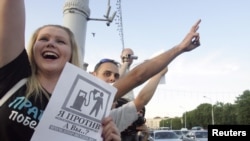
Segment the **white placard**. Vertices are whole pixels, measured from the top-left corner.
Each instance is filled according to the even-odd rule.
[[[116,88],[86,72],[82,69],[75,66],[67,62],[48,104],[38,125],[36,128],[31,140],[32,141],[42,141],[40,140],[49,141],[98,141],[102,140],[101,136],[102,128],[101,122],[103,118],[109,115],[110,111],[114,98],[116,92],[117,92]]]

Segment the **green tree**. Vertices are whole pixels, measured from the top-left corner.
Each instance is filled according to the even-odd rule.
[[[237,124],[237,111],[236,106],[235,104],[227,103],[225,105],[224,103],[223,112],[223,116],[224,114],[223,120],[223,124],[231,125],[233,124]]]
[[[237,120],[238,124],[245,124],[249,125],[250,123],[250,109],[249,111],[250,107],[250,91],[248,90],[247,90],[243,92],[243,94],[236,98],[236,102],[235,100],[237,111]]]
[[[218,125],[218,124],[222,124],[223,123],[224,115],[224,103],[220,102],[217,102],[214,106],[213,104],[214,116],[214,123]]]
[[[172,128],[173,130],[177,130],[182,128],[181,117],[175,117],[173,118],[172,119]]]
[[[235,103],[226,103],[218,102],[214,105],[213,106],[214,120],[215,124],[220,125],[232,125],[236,124],[249,125],[250,123],[250,92],[249,90],[245,90],[242,94],[237,97],[236,98]],[[212,107],[210,103],[201,103],[203,104],[198,105],[196,109],[190,111],[186,111],[186,126],[189,130],[190,129],[194,126],[201,126],[206,129],[208,125],[212,123],[211,110]],[[169,118],[161,121],[160,126],[164,125],[170,127],[171,125],[171,119],[172,121],[172,129],[179,129],[183,127],[184,121],[182,121],[185,113],[184,112],[182,117]]]

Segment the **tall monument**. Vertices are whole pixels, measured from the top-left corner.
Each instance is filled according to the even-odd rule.
[[[81,55],[83,57],[83,61],[84,63],[85,45],[86,36],[87,26],[87,22],[89,18],[90,14],[89,4],[89,0],[66,0],[63,10],[63,25],[71,29],[72,32],[74,33],[76,41],[80,51]]]
[[[91,20],[100,21],[106,21],[106,25],[109,26],[110,26],[110,24],[113,20],[116,14],[116,12],[114,12],[112,16],[109,16],[111,8],[110,4],[110,0],[108,0],[108,7],[107,12],[104,16],[104,18],[90,18],[90,11],[89,4],[89,0],[66,0],[65,3],[63,10],[63,25],[69,28],[74,33],[76,41],[80,51],[83,61],[83,66],[85,70],[88,65],[85,61],[84,63],[85,48],[85,44],[87,27],[87,22]]]

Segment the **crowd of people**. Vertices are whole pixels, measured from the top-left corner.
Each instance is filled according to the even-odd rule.
[[[24,0],[1,0],[0,3],[0,116],[0,141],[29,141],[34,133],[34,130],[38,124],[53,92],[64,67],[67,62],[82,68],[82,60],[75,40],[74,35],[70,29],[61,25],[44,25],[37,29],[31,37],[29,46],[25,48],[25,4]],[[152,97],[161,77],[167,72],[168,66],[175,58],[183,53],[190,51],[200,46],[200,37],[198,31],[201,20],[198,20],[180,43],[168,50],[151,59],[147,60],[131,70],[125,73],[121,73],[116,61],[109,59],[102,59],[96,66],[92,74],[108,83],[112,83],[117,90],[114,100],[114,105],[110,112],[110,116],[103,118],[102,123],[102,138],[106,141],[119,141],[123,140],[124,132],[137,121],[143,112],[145,116],[145,105],[149,102]],[[147,84],[148,86],[142,89],[139,93],[137,97],[117,107],[121,98],[136,87],[149,80],[150,80]],[[137,127],[137,131],[142,131],[144,123]],[[124,62],[128,62],[129,53],[124,58]]]

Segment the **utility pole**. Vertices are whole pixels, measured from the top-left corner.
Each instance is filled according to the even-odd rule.
[[[212,124],[213,126],[214,124],[214,115],[213,106],[212,99],[206,96],[202,96],[205,98],[209,99],[211,103],[212,109],[211,110]]]

